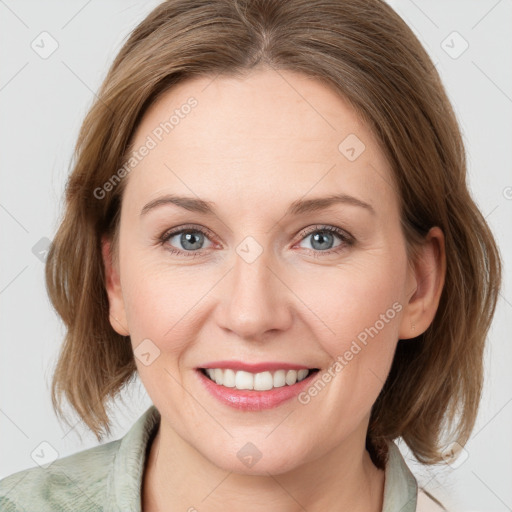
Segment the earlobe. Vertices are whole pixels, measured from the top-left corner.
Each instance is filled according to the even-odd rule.
[[[438,227],[432,227],[426,237],[424,243],[419,249],[420,253],[417,259],[409,269],[410,274],[407,283],[414,283],[411,289],[407,290],[406,304],[401,322],[399,334],[399,339],[408,339],[416,337],[425,332],[432,322],[436,314],[445,280],[446,266],[446,259],[444,237],[442,230]]]
[[[109,319],[112,327],[119,335],[128,336],[129,332],[127,326],[127,321],[119,274],[118,265],[115,264],[112,257],[112,242],[108,237],[104,236],[101,243],[102,249],[102,255],[105,271],[105,285],[109,302]]]

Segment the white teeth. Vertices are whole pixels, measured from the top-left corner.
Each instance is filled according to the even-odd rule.
[[[282,387],[286,385],[286,371],[284,370],[279,370],[274,373],[273,380],[274,387]]]
[[[266,371],[266,372],[257,373],[254,377],[254,390],[262,391],[269,390],[273,388],[273,378],[270,372]]]
[[[252,390],[254,386],[254,381],[253,374],[243,371],[237,371],[235,377],[235,387],[240,390]]]
[[[226,387],[242,390],[249,390],[264,391],[289,385],[290,386],[305,379],[311,371],[306,369],[296,370],[278,370],[273,373],[266,371],[254,374],[246,371],[235,371],[231,369],[222,369],[216,368],[214,369],[206,369],[206,374],[215,382]]]
[[[222,385],[223,383],[223,381],[224,373],[222,369],[215,369],[214,372],[214,379],[217,384]]]
[[[288,370],[288,372],[286,374],[286,384],[289,385],[293,385],[296,381],[297,383],[297,377],[298,375],[296,370]]]
[[[304,379],[308,374],[308,370],[306,369],[302,369],[297,371],[297,377],[298,381],[300,381]]]
[[[235,387],[236,381],[236,375],[234,371],[230,369],[225,369],[227,370],[224,370],[223,384],[225,387],[229,387],[231,388]]]

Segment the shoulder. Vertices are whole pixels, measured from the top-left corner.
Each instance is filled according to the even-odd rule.
[[[423,489],[419,488],[418,490],[417,503],[417,512],[447,512],[446,508],[444,508],[442,504],[429,493]]]
[[[152,435],[156,432],[160,419],[158,410],[152,405],[135,423],[124,437],[74,454],[57,460],[47,467],[34,467],[14,474],[0,480],[0,511],[5,512],[31,512],[80,511],[99,512],[113,507],[117,510],[137,510],[140,506],[140,491],[147,445]]]
[[[109,471],[119,447],[120,439],[105,444],[82,451],[55,461],[46,468],[37,466],[13,474],[0,481],[0,509],[4,512],[27,512],[36,510],[42,512],[60,510],[103,511],[104,498],[106,495]]]
[[[443,505],[424,489],[419,486],[415,477],[407,465],[397,445],[392,441],[387,444],[387,460],[385,470],[385,479],[383,512],[394,512],[397,510],[404,512],[447,512]]]

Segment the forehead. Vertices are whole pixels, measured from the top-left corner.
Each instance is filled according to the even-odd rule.
[[[379,202],[381,209],[395,210],[397,201],[390,169],[374,136],[347,101],[320,81],[295,72],[266,69],[251,72],[242,78],[227,76],[204,76],[182,82],[165,93],[146,113],[136,132],[133,143],[135,151],[145,145],[153,147],[130,173],[125,195],[138,202],[153,199],[162,193],[181,192],[219,201],[237,198],[241,209],[245,205],[253,207],[253,201],[267,200],[289,202],[306,194],[318,195],[337,191],[356,194],[369,203]]]

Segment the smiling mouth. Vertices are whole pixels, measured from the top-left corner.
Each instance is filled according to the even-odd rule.
[[[239,370],[219,368],[201,368],[198,370],[209,379],[219,385],[228,388],[243,390],[266,391],[287,386],[291,386],[308,378],[320,370],[316,368],[311,369],[289,370],[281,369],[274,371],[266,371],[255,373]]]

